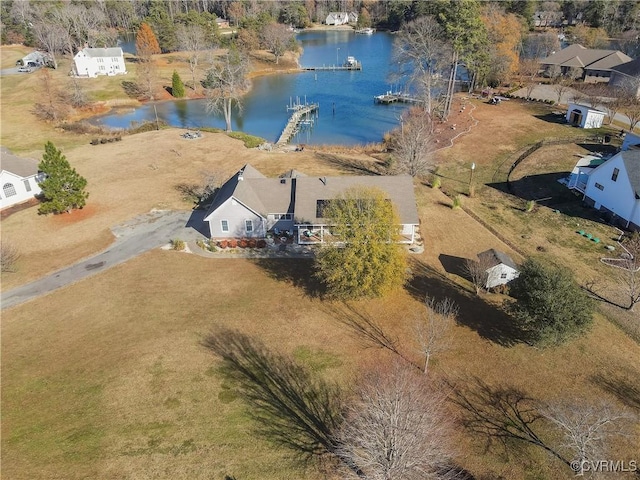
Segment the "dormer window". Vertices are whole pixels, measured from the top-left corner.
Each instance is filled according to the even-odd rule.
[[[612,181],[616,182],[619,174],[619,170],[618,168],[614,168],[613,173],[611,179]]]

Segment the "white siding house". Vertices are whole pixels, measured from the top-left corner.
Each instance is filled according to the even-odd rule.
[[[481,264],[488,267],[486,271],[487,276],[485,284],[485,288],[489,289],[506,284],[520,275],[516,265],[508,255],[495,249],[491,249],[477,254]]]
[[[75,55],[73,68],[75,76],[95,77],[98,75],[110,75],[127,74],[122,50],[119,46],[112,48],[84,48]]]
[[[0,184],[3,188],[0,192],[0,209],[12,206],[32,199],[41,193],[39,182],[43,180],[44,176],[38,172],[38,161],[31,159],[18,157],[11,154],[6,148],[0,147]]]
[[[588,129],[593,128],[598,128],[602,126],[605,115],[606,113],[587,106],[570,103],[566,115],[566,121],[575,126]]]
[[[615,155],[591,172],[585,192],[584,202],[601,211],[607,216],[609,221],[631,229],[640,230],[640,150],[632,149],[626,151],[622,151]]]
[[[325,23],[327,25],[336,25],[334,26],[340,25],[349,24],[349,15],[345,12],[330,12],[326,18]]]

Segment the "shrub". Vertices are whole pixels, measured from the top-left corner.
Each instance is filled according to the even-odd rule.
[[[15,272],[16,270],[15,266],[17,262],[20,257],[20,253],[14,245],[5,241],[0,244],[0,270],[3,272]]]
[[[257,248],[265,248],[266,246],[266,240],[262,239],[261,239],[257,241]]]
[[[456,195],[453,199],[452,209],[454,209],[461,208],[462,204],[462,200],[460,195]]]
[[[247,240],[243,238],[238,242],[238,246],[243,249],[248,247],[248,240]]]
[[[219,240],[217,244],[219,248],[226,249],[228,246],[228,241],[226,240]]]
[[[434,175],[432,180],[431,183],[431,187],[435,189],[437,189],[441,187],[441,179],[439,176],[435,175]]]
[[[534,200],[531,200],[527,201],[525,209],[526,212],[532,212],[535,206],[535,202]]]
[[[249,239],[248,242],[248,247],[251,248],[256,248],[257,243],[256,239]]]
[[[230,248],[236,248],[238,247],[238,243],[236,239],[230,239],[228,242],[229,249]]]
[[[171,245],[172,249],[178,251],[184,251],[186,246],[184,241],[180,239],[174,239],[172,240],[171,241]]]

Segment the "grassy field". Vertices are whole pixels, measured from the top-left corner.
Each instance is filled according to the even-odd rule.
[[[349,386],[361,365],[388,360],[385,353],[367,347],[345,324],[346,312],[342,304],[324,302],[309,293],[309,260],[210,259],[178,252],[157,250],[52,294],[2,312],[2,475],[10,479],[101,478],[243,479],[328,478],[315,468],[296,465],[255,434],[242,403],[219,373],[217,361],[199,342],[215,324],[236,328],[314,368],[321,376]],[[487,248],[499,248],[521,261],[524,255],[543,255],[575,271],[579,278],[611,276],[598,260],[604,250],[574,233],[578,226],[610,239],[614,229],[554,207],[539,205],[530,214],[523,211],[525,199],[504,193],[494,180],[496,170],[526,144],[545,138],[575,135],[576,130],[544,120],[545,108],[513,101],[494,107],[478,101],[473,113],[479,124],[438,156],[445,194],[417,181],[416,191],[425,251],[411,256],[412,279],[405,288],[385,299],[353,303],[353,308],[398,338],[401,350],[414,361],[420,361],[410,331],[425,294],[453,298],[460,307],[459,321],[453,331],[451,348],[434,358],[431,368],[434,376],[464,383],[476,377],[491,384],[517,387],[543,402],[568,396],[608,400],[639,412],[640,346],[611,321],[619,310],[599,312],[590,333],[559,348],[540,350],[510,341],[510,320],[498,309],[504,297],[494,295],[475,296],[469,283],[451,267]],[[378,162],[365,154],[346,150],[334,155],[322,149],[293,153],[270,153],[251,150],[223,134],[209,133],[192,142],[180,138],[180,130],[170,129],[127,137],[120,142],[91,147],[87,140],[51,128],[52,135],[77,170],[89,180],[89,203],[82,211],[55,217],[39,217],[33,207],[2,220],[2,238],[18,243],[23,254],[17,274],[2,274],[2,290],[17,286],[106,247],[112,239],[109,227],[155,208],[191,208],[175,188],[178,183],[198,182],[202,171],[218,170],[228,175],[248,161],[269,176],[294,168],[310,175],[350,173],[354,165],[374,167]],[[480,479],[539,479],[573,478],[567,468],[530,446],[508,454],[500,448],[486,450],[484,442],[458,430],[456,461]],[[48,137],[49,128],[18,112],[19,95],[11,93],[7,101],[15,126],[7,119],[3,78],[2,142],[24,143],[23,152],[36,152]],[[556,175],[570,167],[583,146],[542,149],[514,171],[513,182],[537,176]],[[462,209],[451,209],[451,195],[467,193],[470,162],[476,162],[476,196],[463,198],[463,206],[489,224],[508,245]],[[640,431],[636,424],[630,436],[614,446],[615,459],[636,457]],[[11,80],[35,88],[34,77]],[[527,185],[525,191],[534,193],[539,184]],[[552,197],[559,191],[544,182]],[[19,138],[4,133],[10,127]]]

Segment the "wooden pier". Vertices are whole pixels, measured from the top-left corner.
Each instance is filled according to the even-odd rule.
[[[406,93],[388,91],[385,94],[374,96],[374,101],[377,103],[386,104],[397,103],[395,102],[404,103],[421,103],[421,100]]]
[[[292,137],[299,131],[299,128],[302,123],[309,122],[313,123],[313,119],[309,119],[310,114],[318,110],[319,106],[318,104],[297,104],[286,109],[295,111],[291,116],[281,135],[276,143],[277,146],[282,146],[288,143]]]
[[[337,70],[335,71],[356,70],[362,70],[362,65],[359,61],[357,64],[344,66],[337,66],[333,65],[327,66],[307,67],[303,67],[302,70],[309,71],[330,71]]]

